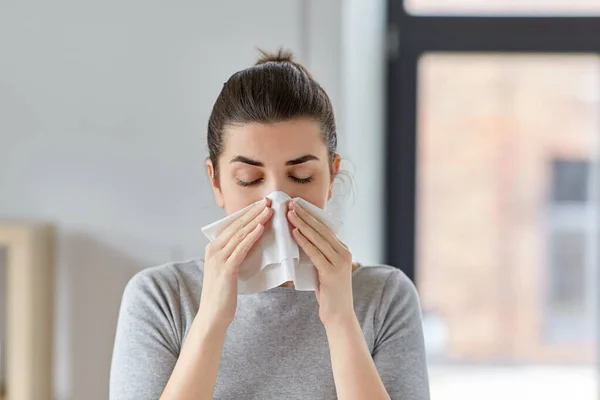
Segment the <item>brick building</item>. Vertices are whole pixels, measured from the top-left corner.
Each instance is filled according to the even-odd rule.
[[[594,200],[600,133],[599,114],[600,58],[595,56],[559,55],[433,55],[422,57],[419,72],[417,231],[417,278],[424,310],[434,312],[443,319],[449,333],[443,354],[445,358],[462,362],[586,363],[595,361],[594,312],[598,264],[598,199]]]

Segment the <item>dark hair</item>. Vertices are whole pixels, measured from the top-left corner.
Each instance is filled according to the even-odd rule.
[[[224,130],[227,126],[250,123],[269,124],[303,117],[315,119],[320,125],[324,142],[328,149],[331,167],[335,156],[337,145],[337,136],[332,104],[327,94],[302,65],[294,61],[292,52],[281,50],[276,54],[270,54],[260,50],[262,55],[255,65],[233,74],[224,85],[214,105],[209,119],[207,139],[209,154],[214,170],[214,179],[218,179],[218,159],[223,150]]]

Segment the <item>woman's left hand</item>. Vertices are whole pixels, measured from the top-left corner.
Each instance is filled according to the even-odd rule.
[[[310,258],[318,271],[318,282],[316,294],[319,305],[319,316],[325,326],[339,322],[343,323],[356,318],[354,311],[352,289],[352,256],[346,245],[342,243],[330,229],[310,214],[295,201],[290,201],[289,206],[288,219],[294,227],[293,235],[297,243]]]

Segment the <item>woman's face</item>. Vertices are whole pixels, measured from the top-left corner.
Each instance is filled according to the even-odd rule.
[[[255,123],[226,128],[222,153],[219,160],[219,180],[213,180],[214,170],[211,160],[207,161],[207,168],[217,203],[229,215],[259,200],[274,191],[283,191],[291,197],[300,197],[323,209],[332,194],[333,178],[339,170],[340,158],[336,153],[333,169],[333,177],[330,171],[328,151],[322,138],[318,122],[311,119],[296,119],[267,125]]]

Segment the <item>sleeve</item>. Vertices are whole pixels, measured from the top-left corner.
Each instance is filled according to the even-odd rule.
[[[177,288],[160,287],[165,286],[162,280],[146,270],[134,276],[128,283],[124,291],[118,319],[110,373],[110,400],[150,400],[159,399],[175,366],[178,357],[180,346],[177,333],[177,327],[171,306],[177,297]]]
[[[430,400],[430,395],[420,305],[416,289],[412,282],[399,270],[395,270],[388,277],[384,285],[381,302],[378,311],[375,315],[375,325],[378,329],[374,344],[373,357],[376,367],[385,386],[392,400]]]

